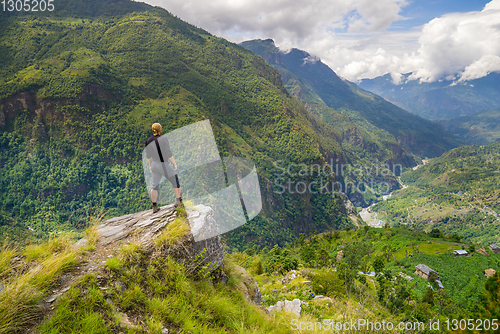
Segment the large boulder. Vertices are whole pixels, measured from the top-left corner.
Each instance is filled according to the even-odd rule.
[[[271,313],[272,312],[278,312],[283,311],[292,313],[300,317],[302,312],[301,307],[302,303],[300,299],[295,299],[292,301],[287,300],[283,301],[278,301],[275,305],[269,306],[266,310]]]

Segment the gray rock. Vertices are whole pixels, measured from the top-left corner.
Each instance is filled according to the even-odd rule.
[[[282,280],[282,284],[286,284],[291,281],[298,277],[297,272],[294,270],[292,270],[286,275],[285,276]]]
[[[239,278],[240,282],[239,287],[238,285],[239,290],[243,292],[247,300],[256,304],[259,305],[263,302],[260,289],[255,281],[252,276],[248,274],[244,268],[239,266],[235,266],[234,269],[233,276]]]
[[[292,313],[298,316],[301,316],[301,303],[302,303],[300,299],[295,299],[292,301],[287,301],[289,300],[282,301],[278,301],[275,305],[269,306],[266,310],[271,313],[272,312],[278,312],[283,311]]]
[[[110,229],[106,232],[101,235],[104,237],[108,237],[112,236],[121,231],[126,227],[122,225],[118,225],[120,226],[114,226],[114,227]]]
[[[160,250],[156,247],[155,240],[158,234],[176,218],[177,212],[173,205],[162,206],[160,211],[154,214],[149,210],[110,219],[105,221],[97,227],[99,236],[96,242],[96,251],[105,247],[112,247],[116,244],[127,244],[133,241],[139,242],[145,251],[152,257],[166,256],[170,255],[182,262],[187,262],[194,272],[208,265],[210,273],[214,272],[224,264],[223,257],[223,250],[218,233],[218,226],[214,218],[213,211],[209,206],[199,205],[192,210],[187,208],[188,218],[191,229],[191,233],[187,235],[176,245]],[[80,246],[88,242],[84,238],[78,241],[75,245]],[[215,236],[205,238],[207,233],[213,233],[217,232]],[[103,264],[98,262],[97,268]],[[193,258],[198,262],[193,264]]]
[[[125,288],[124,284],[120,281],[116,281],[113,283],[115,287],[121,291],[124,291],[125,289]]]
[[[118,315],[120,319],[120,326],[122,327],[131,329],[135,327],[135,326],[129,319],[127,314],[123,313],[119,313]]]
[[[57,293],[53,295],[44,301],[47,303],[53,303],[56,299],[62,295],[62,293]]]

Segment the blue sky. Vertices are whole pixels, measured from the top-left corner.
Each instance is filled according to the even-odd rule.
[[[400,73],[413,73],[411,79],[430,82],[443,79],[452,80],[469,80],[483,76],[493,71],[500,71],[500,0],[465,1],[461,0],[418,1],[404,0],[272,0],[145,0],[150,4],[163,7],[182,19],[214,34],[236,43],[251,39],[273,39],[276,45],[283,50],[297,47],[318,57],[338,74],[348,80],[355,81],[391,73],[396,81]]]
[[[481,0],[474,1],[460,0],[442,0],[436,1],[420,0],[418,1],[410,1],[408,5],[402,8],[401,15],[407,19],[405,20],[394,22],[388,30],[406,30],[423,25],[435,18],[449,13],[460,12],[481,11],[489,1]]]

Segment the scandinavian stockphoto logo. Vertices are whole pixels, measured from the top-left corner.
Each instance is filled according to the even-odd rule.
[[[209,120],[205,120],[181,128],[165,134],[177,166],[177,173],[184,201],[190,201],[201,210],[211,206],[216,226],[200,226],[196,214],[189,215],[188,218],[195,241],[199,241],[219,235],[234,229],[244,224],[258,215],[262,207],[260,189],[256,168],[252,160],[244,158],[228,157],[221,159]],[[174,202],[175,198],[171,183],[162,178],[159,188],[159,196],[157,202],[163,204],[170,204]],[[142,154],[143,169],[149,197],[152,185],[152,176],[146,156],[146,148]],[[159,140],[160,150],[164,152],[169,151],[164,141]],[[156,145],[154,141],[148,145]]]

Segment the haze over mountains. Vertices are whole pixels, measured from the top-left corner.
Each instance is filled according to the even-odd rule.
[[[500,108],[500,73],[492,72],[484,77],[468,81],[446,80],[435,81],[430,83],[417,80],[408,80],[412,73],[392,76],[388,74],[372,79],[364,79],[360,81],[359,86],[364,89],[379,95],[391,102],[415,114],[427,119],[434,120],[449,119],[464,115],[468,115],[481,110]]]
[[[438,121],[447,132],[465,140],[470,144],[479,145],[483,145],[491,143],[500,139],[500,109],[495,109],[491,110],[486,110],[467,115],[459,116],[451,119]]]

